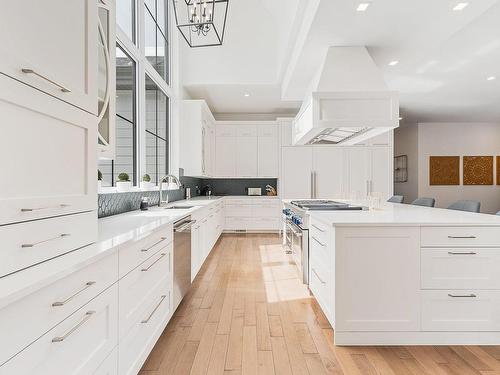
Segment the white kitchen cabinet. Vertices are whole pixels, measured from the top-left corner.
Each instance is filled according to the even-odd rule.
[[[116,136],[115,132],[116,128],[116,44],[116,7],[115,0],[98,0],[98,71],[97,69],[98,78],[98,158],[103,159],[115,159],[115,154]]]
[[[0,146],[0,158],[4,161],[0,183],[0,224],[19,222],[79,212],[95,210],[97,206],[96,193],[97,182],[96,161],[96,132],[97,124],[96,117],[30,87],[4,76],[0,74],[0,111],[2,115]],[[96,238],[89,238],[91,243]],[[22,139],[22,147],[18,144]]]
[[[344,161],[344,151],[342,148],[323,146],[313,146],[313,186],[312,197],[324,199],[341,198],[345,196],[345,179],[346,169]]]
[[[257,138],[256,136],[249,135],[247,136],[238,136],[236,140],[236,177],[254,177],[258,175],[257,156],[258,155]],[[248,132],[247,134],[252,134]]]
[[[362,198],[372,193],[377,194],[384,200],[390,197],[393,189],[392,184],[392,148],[358,147],[360,148],[349,148],[347,152],[348,178],[348,191],[351,198]]]
[[[420,314],[420,279],[419,266],[420,258],[419,227],[336,227],[335,232],[335,246],[336,324],[335,331],[392,331],[417,331],[421,329]]]
[[[219,177],[236,177],[237,163],[236,155],[237,151],[237,138],[233,136],[226,137],[217,137],[216,142],[216,175]]]
[[[283,199],[297,199],[312,198],[312,193],[313,177],[312,170],[313,158],[312,147],[308,146],[294,146],[290,147],[282,147],[282,168],[280,184],[281,195]]]
[[[258,137],[258,147],[257,151],[258,165],[258,177],[271,177],[275,178],[279,176],[279,141],[278,136],[275,132],[266,129],[261,132],[264,134]],[[265,127],[271,129],[275,128]]]
[[[63,374],[82,375],[93,374],[117,345],[117,318],[118,298],[117,285],[115,284],[105,291],[38,339],[22,351],[0,367],[0,374],[5,375],[15,374],[20,375],[30,375],[35,374],[44,375]]]
[[[91,375],[119,375],[118,372],[118,348],[115,348],[112,353],[108,356],[95,372]]]
[[[225,230],[232,231],[274,231],[279,230],[280,226],[281,210],[281,201],[277,198],[266,198],[248,197],[243,199],[225,198]]]
[[[180,145],[180,167],[184,169],[184,174],[188,176],[205,177],[210,177],[214,175],[215,155],[215,138],[214,119],[205,101],[201,100],[183,100],[181,107]]]
[[[96,0],[53,0],[51,1],[12,1],[3,3],[0,18],[1,31],[0,56],[0,72],[43,92],[95,115],[97,114],[97,48],[98,32]],[[28,139],[22,137],[24,143]],[[32,139],[38,139],[33,134]],[[24,150],[30,149],[25,145]]]

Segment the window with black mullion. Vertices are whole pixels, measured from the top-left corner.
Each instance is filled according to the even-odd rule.
[[[166,82],[169,83],[168,64],[168,4],[166,0],[145,0],[145,24],[146,46],[146,57],[155,69]]]

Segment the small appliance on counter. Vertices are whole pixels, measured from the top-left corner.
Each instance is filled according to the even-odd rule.
[[[211,185],[206,185],[202,190],[201,194],[209,197],[212,195],[212,190]]]
[[[247,188],[247,195],[250,196],[261,196],[262,194],[262,189],[260,188],[255,188],[257,187],[249,188],[251,187]]]
[[[147,197],[142,197],[140,205],[140,210],[143,211],[147,211],[149,208],[149,198]]]
[[[186,187],[185,192],[185,199],[187,200],[191,199],[191,189],[190,187]]]

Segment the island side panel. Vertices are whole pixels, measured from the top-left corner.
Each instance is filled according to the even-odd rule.
[[[374,227],[358,226],[348,227],[338,226],[335,231],[335,301],[336,332],[382,332],[421,331],[420,269],[420,227],[398,227],[384,226]]]

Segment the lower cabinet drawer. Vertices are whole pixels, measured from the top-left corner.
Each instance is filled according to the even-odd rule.
[[[321,307],[330,320],[332,315],[333,309],[333,286],[331,280],[331,278],[321,265],[318,264],[315,260],[311,259],[309,281],[309,288],[315,297]]]
[[[444,290],[442,291],[422,291],[422,331],[500,331],[500,291],[452,290]]]
[[[123,248],[120,249],[119,266],[119,275],[122,277],[142,263],[168,244],[173,241],[173,225],[166,225],[166,226],[144,235],[134,242],[125,244]]]
[[[2,238],[0,270],[0,277],[4,276],[58,256],[87,245],[95,241],[97,237],[97,221],[95,212],[83,213],[4,226],[0,226],[0,238]]]
[[[113,351],[104,361],[99,367],[92,375],[118,375],[118,347],[116,347]]]
[[[309,254],[310,258],[314,258],[317,259],[318,263],[326,265],[330,265],[333,255],[329,252],[334,250],[329,248],[327,239],[320,237],[319,239],[316,234],[309,234]]]
[[[265,204],[261,203],[263,204],[256,204],[252,206],[252,216],[255,217],[270,217],[275,218],[280,217],[280,215],[281,211],[279,206],[271,204]]]
[[[423,289],[500,289],[500,249],[463,248],[435,249],[421,249],[421,285]]]
[[[248,204],[234,205],[236,204],[226,204],[225,206],[225,210],[226,216],[233,217],[247,217],[252,215],[252,206]]]
[[[84,375],[93,374],[99,367],[117,344],[118,292],[116,283],[37,340],[10,360],[0,367],[0,374],[5,375],[52,375],[56,374],[73,375]]]
[[[421,227],[421,246],[426,247],[500,247],[500,227],[485,227],[463,226],[461,227]]]
[[[281,221],[279,217],[275,215],[275,217],[254,217],[253,220],[252,224],[250,229],[257,230],[279,230]]]
[[[11,304],[0,310],[0,332],[10,332],[16,326],[16,335],[0,335],[0,365],[48,331],[115,282],[118,278],[118,253],[114,253],[72,274],[49,285],[18,301]]]
[[[170,244],[124,277],[119,282],[119,311],[120,315],[119,330],[119,338],[123,337],[137,321],[143,317],[143,310],[145,305],[156,299],[159,289],[165,290],[168,286],[172,284],[172,244]]]
[[[121,375],[136,375],[139,371],[143,364],[159,337],[172,313],[172,307],[171,286],[167,286],[165,282],[162,288],[158,288],[155,292],[153,298],[143,305],[141,311],[133,325],[126,335],[120,339],[119,346],[119,369],[118,373]]]

